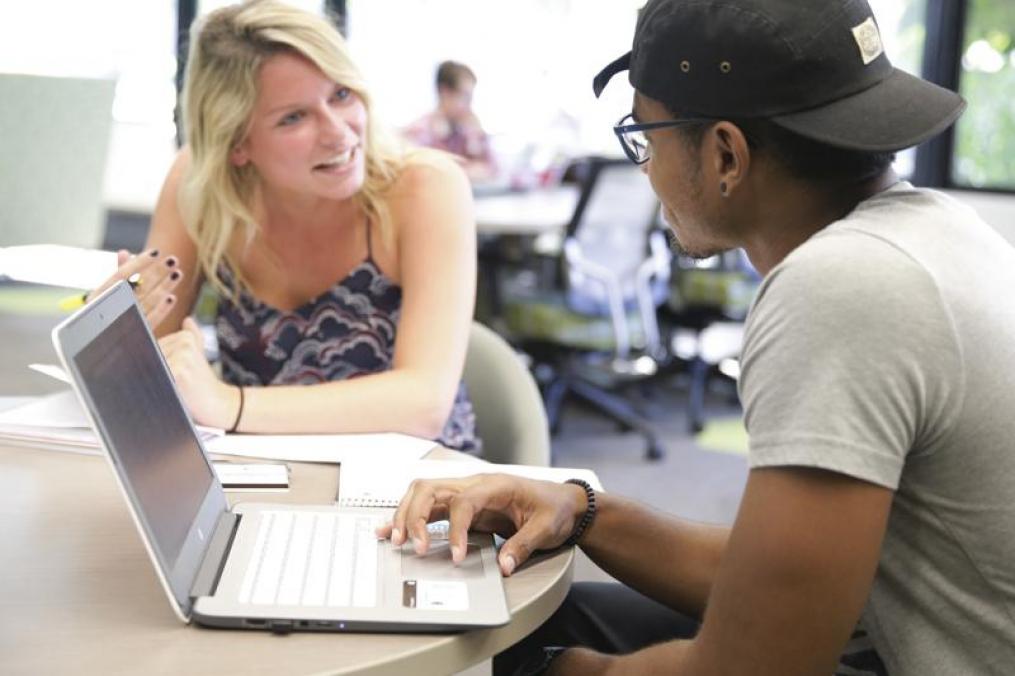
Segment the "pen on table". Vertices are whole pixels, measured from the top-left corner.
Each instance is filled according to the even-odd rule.
[[[61,299],[58,304],[59,308],[66,311],[76,310],[86,304],[89,292],[83,292],[85,293],[72,295]],[[126,279],[128,283],[135,290],[142,286],[142,281],[140,273],[135,273]]]

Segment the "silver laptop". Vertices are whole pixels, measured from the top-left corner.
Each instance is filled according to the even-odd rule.
[[[436,540],[425,558],[376,538],[373,528],[392,514],[390,509],[278,504],[239,504],[231,509],[129,285],[121,282],[52,330],[54,345],[102,442],[139,531],[175,612],[183,620],[211,626],[273,630],[439,632],[503,625],[510,620],[491,535],[470,533],[467,558],[455,567],[446,541]]]

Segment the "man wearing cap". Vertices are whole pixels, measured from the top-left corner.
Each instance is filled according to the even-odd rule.
[[[838,674],[1003,674],[1015,668],[1015,359],[1015,304],[1003,300],[1015,285],[1015,250],[971,211],[939,193],[900,182],[890,167],[894,151],[920,143],[953,124],[965,105],[957,95],[894,69],[886,57],[867,0],[651,0],[639,16],[632,51],[607,66],[594,81],[597,96],[614,74],[625,70],[636,91],[632,112],[615,129],[628,156],[643,166],[681,248],[700,257],[742,246],[764,279],[746,323],[740,387],[750,444],[750,475],[733,528],[703,526],[654,512],[631,501],[575,483],[562,485],[505,477],[415,482],[394,516],[390,534],[396,544],[412,537],[420,553],[428,548],[427,519],[451,518],[450,539],[458,560],[468,525],[509,534],[498,559],[508,576],[534,551],[576,541],[590,557],[625,585],[577,585],[547,624],[495,660],[495,673]]]

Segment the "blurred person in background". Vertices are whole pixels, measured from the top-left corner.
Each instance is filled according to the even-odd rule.
[[[497,175],[497,167],[490,148],[489,140],[471,106],[477,79],[473,71],[467,65],[453,61],[444,61],[439,66],[436,74],[437,108],[414,122],[403,131],[406,138],[416,144],[450,152],[459,158],[469,178],[475,182],[489,181]]]

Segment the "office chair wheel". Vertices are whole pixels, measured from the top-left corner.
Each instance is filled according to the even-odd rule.
[[[691,435],[696,435],[704,430],[704,423],[700,420],[695,419],[691,419],[689,422],[688,428]]]
[[[657,440],[650,440],[646,450],[646,459],[654,461],[661,460],[665,455],[665,450]]]

